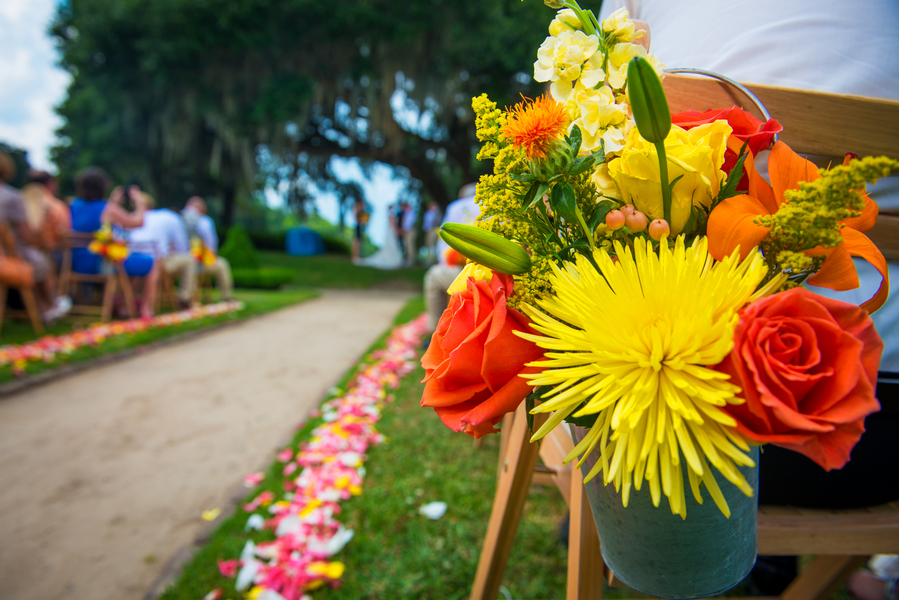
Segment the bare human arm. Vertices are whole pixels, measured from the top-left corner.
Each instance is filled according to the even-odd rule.
[[[101,222],[118,225],[126,229],[133,229],[142,226],[147,204],[144,194],[135,186],[130,187],[129,192],[134,200],[135,209],[132,213],[124,209],[121,204],[124,193],[123,189],[119,186],[114,189],[111,194],[108,202],[101,216]]]

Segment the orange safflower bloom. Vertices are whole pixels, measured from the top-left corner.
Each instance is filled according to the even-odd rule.
[[[800,183],[814,181],[821,177],[816,166],[794,152],[783,142],[776,142],[769,156],[768,168],[771,184],[765,181],[755,169],[752,154],[747,155],[744,167],[749,178],[748,194],[732,197],[720,203],[710,215],[708,223],[709,253],[720,261],[739,245],[743,258],[768,235],[769,229],[754,222],[758,217],[776,214],[784,202],[784,191],[798,188]],[[883,278],[880,287],[873,297],[860,306],[871,314],[883,305],[889,293],[887,264],[883,255],[864,233],[875,224],[879,211],[876,203],[865,194],[865,208],[860,216],[844,220],[840,233],[843,239],[836,247],[809,249],[808,254],[826,254],[827,258],[819,271],[807,280],[809,284],[839,291],[854,289],[860,285],[852,256],[864,258],[878,270]],[[731,138],[729,145],[733,144],[739,151],[738,142]]]
[[[560,139],[565,133],[570,123],[568,113],[564,106],[556,101],[550,95],[544,95],[531,102],[526,100],[516,105],[510,113],[511,117],[503,128],[502,133],[511,139],[516,148],[523,148],[529,160],[545,158],[556,140]]]

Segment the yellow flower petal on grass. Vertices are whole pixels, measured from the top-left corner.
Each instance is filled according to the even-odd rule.
[[[523,307],[540,335],[520,334],[548,351],[542,360],[530,364],[544,370],[526,377],[533,386],[550,386],[536,412],[558,411],[556,415],[598,415],[592,430],[566,459],[585,456],[598,447],[600,457],[588,480],[602,471],[605,484],[614,483],[626,507],[632,486],[638,491],[647,480],[654,504],[658,506],[662,492],[668,497],[672,512],[685,518],[684,468],[696,501],[701,502],[701,482],[724,514],[730,516],[727,504],[711,473],[711,466],[749,496],[753,492],[737,466],[753,466],[746,443],[733,428],[736,423],[718,407],[742,403],[737,386],[708,366],[717,364],[731,351],[738,310],[747,303],[767,271],[761,256],[754,252],[742,263],[737,252],[718,264],[708,255],[706,238],[698,238],[689,249],[680,235],[673,250],[663,245],[656,255],[649,242],[637,237],[633,251],[616,242],[617,263],[601,248],[593,256],[599,271],[583,256],[561,268],[555,266],[552,281],[556,295],[539,301],[539,308]],[[549,431],[545,426],[534,435],[537,440]]]

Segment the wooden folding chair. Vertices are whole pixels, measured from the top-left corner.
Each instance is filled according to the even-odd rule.
[[[28,318],[36,335],[44,334],[45,330],[34,294],[34,283],[32,278],[29,285],[21,285],[21,282],[6,282],[0,281],[0,327],[5,316],[16,318]],[[7,223],[0,223],[0,260],[14,261],[20,267],[26,267],[30,270],[30,265],[18,256],[15,238]],[[6,310],[8,290],[11,286],[20,293],[25,310]]]
[[[512,418],[504,419],[498,486],[470,600],[493,600],[497,595],[539,455],[550,471],[570,509],[567,600],[602,599],[603,579],[614,584],[614,575],[605,567],[600,552],[600,544],[586,496],[581,473],[560,461],[574,446],[566,429],[558,426],[540,445],[529,443],[523,404]],[[758,531],[759,555],[812,555],[816,557],[779,598],[783,600],[826,600],[871,554],[899,554],[899,502],[881,506],[851,510],[812,510],[763,505],[759,508]],[[839,163],[846,151],[861,155],[886,155],[899,160],[899,102],[749,84],[748,88],[784,126],[782,138],[795,152],[834,157]],[[699,111],[740,105],[761,116],[734,87],[714,80],[669,74],[663,81],[672,113],[693,109]],[[899,216],[881,212],[877,226],[867,233],[888,259],[899,259]]]
[[[76,273],[72,268],[72,250],[79,248],[87,248],[94,238],[92,233],[70,231],[63,237],[62,254],[62,263],[59,280],[59,294],[69,294],[74,300],[70,315],[99,315],[103,322],[109,321],[112,317],[113,306],[117,289],[121,288],[129,318],[136,318],[137,314],[132,286],[122,264],[104,260],[103,272],[96,274]],[[102,299],[100,305],[83,302],[80,293],[86,291],[75,289],[80,284],[92,284],[102,286]]]

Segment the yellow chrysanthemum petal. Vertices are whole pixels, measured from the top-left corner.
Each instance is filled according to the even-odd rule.
[[[550,387],[534,412],[556,412],[550,419],[555,425],[565,416],[597,415],[596,424],[565,460],[581,456],[579,463],[596,447],[601,457],[586,477],[587,481],[602,472],[604,484],[614,483],[626,505],[632,488],[639,490],[647,480],[654,505],[658,506],[662,492],[668,497],[672,512],[685,517],[684,472],[698,503],[702,483],[725,515],[730,512],[712,473],[712,467],[749,496],[753,492],[738,468],[755,464],[745,453],[750,448],[734,428],[736,422],[719,408],[743,402],[735,396],[741,391],[725,375],[711,369],[731,351],[738,310],[749,301],[767,270],[758,252],[741,262],[736,253],[717,263],[708,255],[706,238],[699,238],[688,248],[682,235],[671,249],[662,244],[657,255],[648,241],[636,238],[633,249],[615,243],[616,262],[601,248],[592,255],[597,268],[585,257],[552,269],[551,284],[556,294],[539,300],[539,308],[523,306],[539,335],[521,334],[550,352],[531,365],[543,368],[542,372],[527,376],[531,385]],[[551,429],[544,426],[533,437],[538,440]]]

